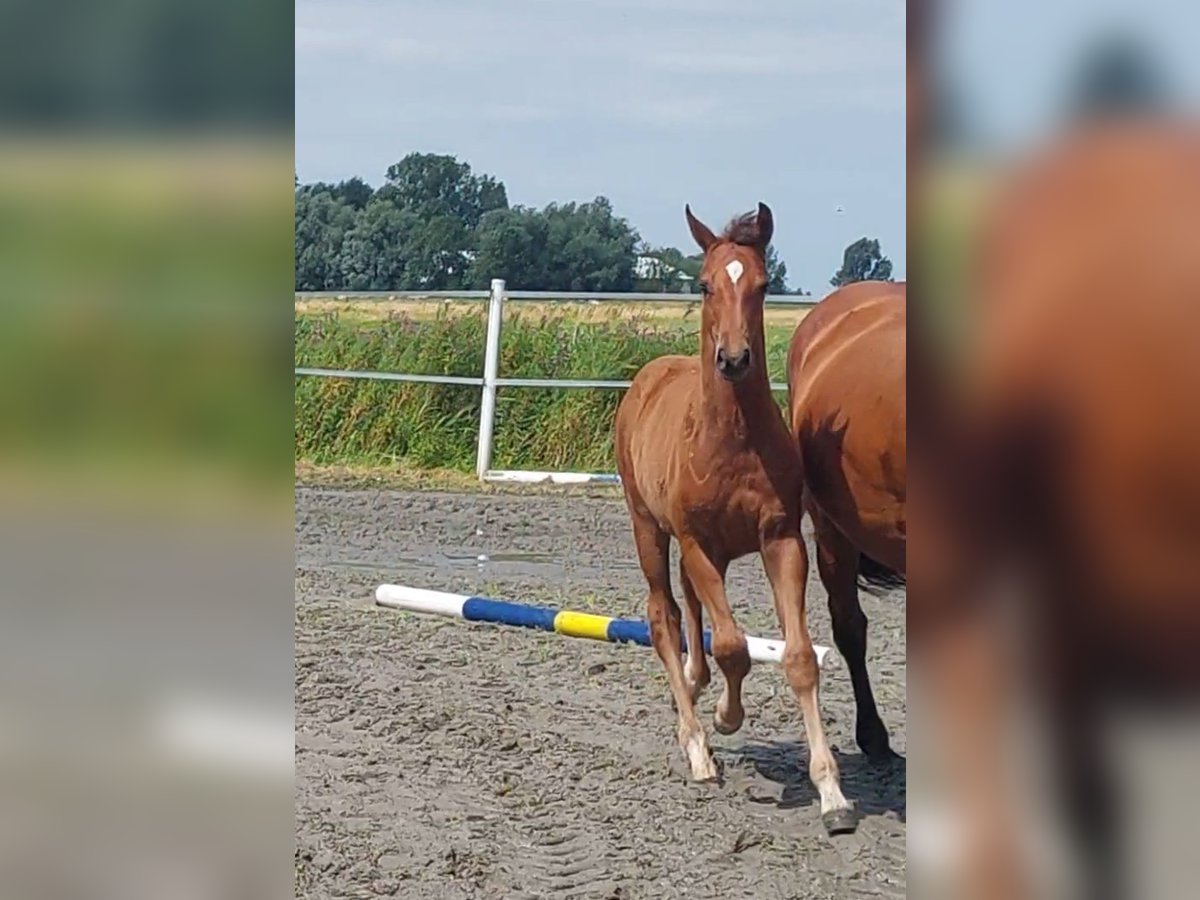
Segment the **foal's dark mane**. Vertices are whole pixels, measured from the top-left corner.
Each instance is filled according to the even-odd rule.
[[[721,235],[722,240],[742,246],[758,248],[760,233],[755,210],[734,217],[725,228]]]

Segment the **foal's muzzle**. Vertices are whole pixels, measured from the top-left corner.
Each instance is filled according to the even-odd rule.
[[[719,372],[725,379],[731,382],[738,382],[744,377],[750,366],[751,360],[751,352],[748,347],[736,354],[727,353],[725,349],[722,347],[717,349],[716,360],[716,365]]]

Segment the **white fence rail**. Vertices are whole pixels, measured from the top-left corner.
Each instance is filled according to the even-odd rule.
[[[700,295],[689,294],[594,292],[508,291],[503,279],[493,279],[489,291],[296,292],[297,300],[423,300],[434,299],[487,301],[487,321],[484,368],[481,376],[461,376],[295,367],[295,376],[372,380],[479,387],[482,391],[476,462],[476,473],[480,480],[534,483],[547,481],[560,484],[599,483],[619,483],[615,473],[571,473],[513,470],[495,470],[491,468],[497,392],[499,388],[606,389],[622,390],[630,386],[629,380],[505,378],[499,374],[499,352],[504,307],[507,302],[534,301],[647,303],[697,303]],[[765,299],[768,305],[810,307],[817,302],[815,298],[790,295],[770,295]],[[772,383],[775,391],[786,391],[786,384]]]

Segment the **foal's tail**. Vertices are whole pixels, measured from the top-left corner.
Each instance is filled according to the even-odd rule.
[[[858,569],[858,581],[860,588],[874,594],[878,594],[884,591],[906,587],[906,576],[878,562],[865,554],[860,553]]]

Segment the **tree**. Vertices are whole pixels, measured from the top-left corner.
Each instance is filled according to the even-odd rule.
[[[696,276],[691,270],[690,262],[678,248],[667,246],[655,248],[643,241],[637,248],[637,265],[635,273],[635,290],[642,291],[679,293],[687,292]]]
[[[477,254],[472,266],[471,282],[481,286],[493,277],[503,277],[512,288],[570,291],[627,291],[633,288],[638,235],[625,219],[615,216],[607,198],[598,197],[589,203],[550,204],[540,211],[520,207],[494,211],[484,216],[477,231]]]
[[[328,190],[312,191],[302,189],[297,193],[295,211],[295,290],[332,290],[344,287],[341,263],[341,253],[344,236],[354,223],[355,213],[353,209],[338,200]]]
[[[387,168],[386,185],[379,193],[400,208],[411,212],[428,221],[440,217],[453,217],[463,222],[467,229],[475,229],[484,214],[492,210],[507,208],[508,202],[504,185],[491,177],[474,175],[470,166],[449,155],[411,153]]]
[[[638,235],[625,219],[615,216],[610,201],[602,195],[587,203],[550,204],[541,212],[547,221],[547,259],[550,269],[546,274],[549,290],[580,291],[630,291],[633,287]]]
[[[356,217],[353,225],[346,233],[340,256],[340,265],[345,281],[345,287],[352,290],[400,290],[411,284],[412,273],[409,268],[409,252],[424,225],[420,217],[409,211],[400,209],[388,200],[375,197]]]
[[[347,180],[342,181],[332,188],[331,193],[343,203],[356,210],[364,209],[374,193],[372,188],[360,177],[355,176]]]
[[[779,257],[773,245],[768,245],[765,256],[765,260],[768,279],[768,294],[788,294],[787,279],[787,266]]]
[[[546,271],[545,256],[546,227],[538,211],[520,206],[486,213],[476,230],[477,247],[475,257],[471,264],[470,282],[477,287],[486,287],[492,278],[503,278],[513,289],[535,289],[543,283]]]
[[[453,216],[439,216],[422,224],[421,228],[410,234],[406,244],[401,248],[405,257],[404,275],[401,286],[406,289],[451,290],[467,287],[468,267],[467,250],[470,240],[465,224]]]
[[[891,281],[892,263],[887,257],[881,255],[879,240],[863,237],[851,244],[845,249],[842,266],[834,275],[830,282],[832,286],[838,287],[855,282],[870,280]]]
[[[656,256],[669,266],[694,278],[699,274],[699,266],[694,265],[692,260],[677,248],[668,246],[653,251]]]

